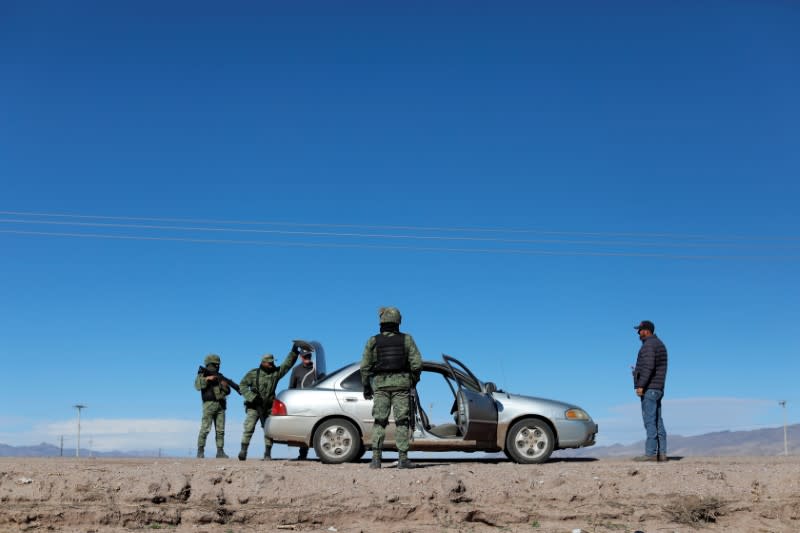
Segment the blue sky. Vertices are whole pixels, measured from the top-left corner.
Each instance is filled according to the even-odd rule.
[[[786,399],[789,422],[796,422],[800,237],[799,182],[800,7],[776,2],[571,3],[563,6],[529,2],[278,3],[128,2],[4,2],[0,8],[0,348],[13,408],[1,417],[0,443],[54,442],[74,424],[73,403],[85,402],[84,423],[98,448],[188,450],[195,442],[200,400],[191,385],[197,365],[208,351],[222,354],[224,373],[238,379],[268,351],[282,356],[296,337],[321,340],[332,368],[358,358],[381,305],[397,305],[426,359],[449,353],[507,390],[576,402],[600,421],[599,443],[632,442],[644,436],[629,375],[639,344],[632,325],[650,318],[671,352],[664,422],[676,435],[780,425],[783,415],[776,401]],[[243,413],[235,400],[229,412],[229,447],[236,446]]]

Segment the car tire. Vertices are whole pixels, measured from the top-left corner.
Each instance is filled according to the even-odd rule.
[[[525,464],[535,464],[547,461],[552,453],[555,443],[555,437],[549,425],[543,420],[532,418],[528,418],[519,421],[513,425],[507,434],[506,439],[505,453],[515,462]]]
[[[326,421],[319,426],[314,434],[313,441],[315,452],[322,463],[331,464],[338,464],[353,461],[358,458],[362,448],[362,441],[358,430],[350,421],[340,418],[334,418]]]

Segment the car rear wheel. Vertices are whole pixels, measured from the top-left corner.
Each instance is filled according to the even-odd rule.
[[[314,435],[313,442],[316,454],[322,463],[335,464],[350,462],[356,459],[361,451],[362,444],[359,432],[352,423],[344,419],[337,418],[326,421],[318,427]]]
[[[532,464],[545,462],[551,456],[555,443],[555,439],[552,431],[547,423],[538,419],[529,418],[519,421],[513,425],[507,435],[505,453],[513,460],[518,463]]]

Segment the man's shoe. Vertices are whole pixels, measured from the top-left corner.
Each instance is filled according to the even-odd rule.
[[[642,462],[657,462],[658,459],[656,455],[646,455],[642,456],[638,456],[633,458],[633,461]]]
[[[238,459],[241,461],[245,461],[247,457],[247,452],[248,446],[242,445],[241,449],[238,455]]]
[[[413,469],[417,467],[407,458],[402,458],[398,460],[397,468],[400,469]]]
[[[216,458],[227,458],[229,457],[225,454],[224,449],[220,448],[217,449]]]
[[[372,469],[380,469],[381,467],[381,458],[379,457],[373,457],[370,463],[369,468]]]
[[[197,451],[196,457],[201,459],[204,458],[204,446],[198,446]]]
[[[668,456],[665,454],[658,454],[657,458],[658,462],[668,462],[669,460]]]
[[[267,450],[266,448],[262,459],[264,461],[270,461],[272,460],[271,455],[271,450],[269,447]]]

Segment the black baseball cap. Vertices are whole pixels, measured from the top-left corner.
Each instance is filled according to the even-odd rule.
[[[648,320],[642,320],[638,325],[634,326],[634,329],[638,331],[639,330],[647,330],[651,332],[652,333],[654,333],[655,329],[655,327],[654,323]]]

